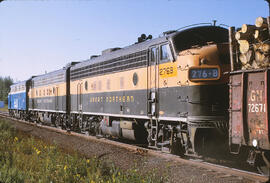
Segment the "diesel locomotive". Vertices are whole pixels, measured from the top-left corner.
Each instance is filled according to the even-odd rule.
[[[123,48],[111,48],[103,51],[101,55],[96,55],[85,61],[71,63],[59,70],[38,76],[34,76],[28,80],[12,85],[9,97],[9,114],[15,117],[94,135],[99,135],[130,140],[179,155],[199,156],[215,152],[216,155],[228,148],[228,116],[229,92],[228,88],[229,76],[223,73],[230,72],[230,66],[228,38],[228,30],[219,26],[207,25],[200,25],[178,30],[164,32],[162,36],[153,39],[149,36],[142,36],[137,43]],[[20,101],[24,102],[20,108]]]

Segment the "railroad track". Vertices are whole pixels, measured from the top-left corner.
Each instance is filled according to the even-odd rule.
[[[9,117],[8,113],[6,112],[0,112],[0,118],[3,118],[13,120],[13,121],[23,123],[32,126],[34,126],[52,131],[63,134],[85,139],[90,141],[94,141],[115,146],[126,149],[130,151],[134,151],[134,152],[147,155],[156,156],[164,159],[171,160],[175,162],[178,162],[197,167],[206,169],[214,172],[219,175],[217,176],[224,177],[228,177],[232,176],[241,177],[257,182],[267,182],[269,181],[269,177],[265,176],[252,172],[241,170],[236,168],[232,168],[203,161],[204,160],[190,159],[184,159],[178,156],[154,150],[136,146],[136,145],[127,144],[103,138],[99,138],[82,134],[61,129],[43,125],[38,124],[29,122],[22,120],[16,119]]]

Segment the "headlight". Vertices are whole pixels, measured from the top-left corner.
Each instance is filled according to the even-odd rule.
[[[206,58],[202,58],[201,60],[200,58],[200,65],[207,64],[207,59]]]

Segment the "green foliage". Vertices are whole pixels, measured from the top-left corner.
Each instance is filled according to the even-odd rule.
[[[71,154],[65,153],[58,149],[56,145],[47,144],[41,140],[29,137],[23,134],[19,134],[7,123],[0,120],[0,182],[30,182],[37,183],[50,182],[54,183],[58,182],[69,183],[89,182],[90,183],[130,183],[128,182],[137,183],[150,183],[167,182],[163,177],[157,177],[154,171],[143,175],[139,175],[137,167],[126,171],[122,171],[117,168],[111,163],[102,161],[94,157],[89,159],[82,157],[75,153]]]
[[[7,97],[10,90],[10,85],[14,84],[13,83],[13,80],[9,77],[1,77],[0,75],[0,101],[4,101],[7,105],[8,99]]]

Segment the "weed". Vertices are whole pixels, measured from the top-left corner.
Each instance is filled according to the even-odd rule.
[[[27,182],[32,183],[40,182],[56,183],[60,182],[67,183],[77,183],[81,182],[98,183],[123,183],[128,182],[137,183],[146,182],[148,183],[165,182],[165,178],[157,176],[154,171],[144,175],[140,175],[136,167],[130,170],[125,171],[121,171],[111,163],[102,161],[94,157],[89,159],[84,158],[75,153],[66,153],[64,152],[54,144],[48,144],[38,139],[18,133],[6,122],[0,119],[0,182],[15,183]]]

